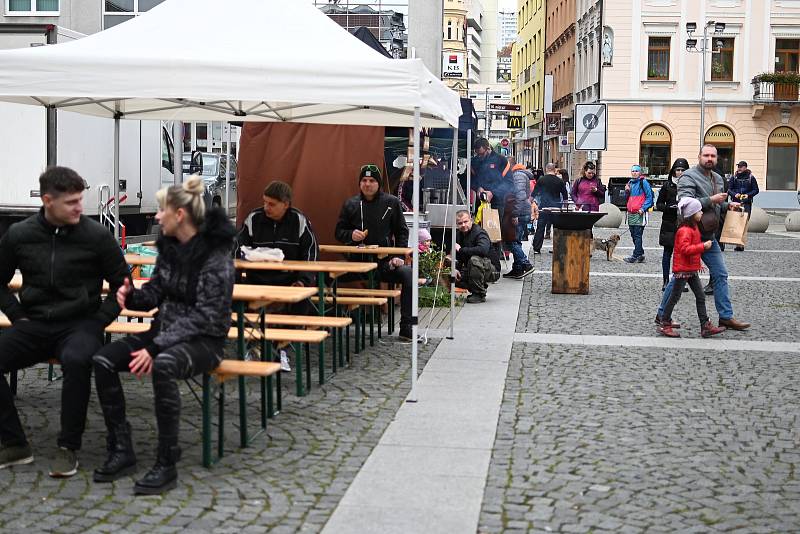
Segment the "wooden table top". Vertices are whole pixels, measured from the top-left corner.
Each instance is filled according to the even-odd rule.
[[[235,260],[235,268],[242,270],[246,269],[255,270],[281,271],[318,272],[326,272],[332,274],[357,273],[366,273],[377,268],[377,263],[371,262],[322,261],[284,261],[276,262]]]
[[[381,258],[390,255],[407,255],[413,252],[413,248],[403,247],[360,247],[353,245],[319,245],[320,252],[354,254],[375,255]]]

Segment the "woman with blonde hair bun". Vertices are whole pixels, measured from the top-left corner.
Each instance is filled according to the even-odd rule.
[[[203,197],[204,187],[201,179],[193,176],[184,183],[160,190],[156,196],[160,207],[156,217],[162,229],[157,241],[158,255],[152,278],[139,289],[134,289],[128,278],[116,294],[117,303],[124,309],[144,311],[159,308],[148,332],[125,337],[104,347],[93,357],[96,386],[108,432],[107,442],[108,454],[106,462],[93,473],[95,482],[109,482],[136,472],[136,458],[132,447],[131,427],[126,418],[124,397],[119,377],[120,372],[128,371],[139,377],[152,374],[158,437],[155,465],[134,486],[135,494],[161,494],[177,486],[177,464],[181,451],[178,443],[181,400],[176,381],[211,371],[219,365],[230,322],[231,301],[235,273],[232,258],[235,230],[221,209],[206,210]]]

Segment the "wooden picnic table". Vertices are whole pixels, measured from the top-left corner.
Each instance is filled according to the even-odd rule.
[[[365,246],[361,247],[354,245],[319,245],[320,252],[334,253],[353,254],[374,255],[379,259],[392,255],[407,255],[413,253],[413,248],[403,247],[383,247]]]

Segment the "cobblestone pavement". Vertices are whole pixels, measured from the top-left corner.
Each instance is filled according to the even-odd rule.
[[[72,479],[56,480],[47,477],[48,458],[53,456],[58,425],[60,383],[47,383],[45,366],[29,369],[20,376],[18,407],[35,450],[35,464],[0,470],[0,532],[182,532],[248,533],[253,532],[319,532],[407,395],[410,367],[409,346],[387,341],[354,356],[353,367],[342,371],[322,388],[315,386],[307,397],[295,398],[293,375],[283,375],[283,412],[268,423],[268,439],[261,437],[247,450],[238,450],[238,406],[235,382],[230,382],[226,390],[228,399],[226,457],[210,470],[201,467],[199,429],[201,420],[200,407],[185,387],[183,393],[183,406],[181,440],[184,454],[179,465],[179,487],[164,497],[133,497],[131,477],[106,485],[91,482],[91,471],[105,459],[104,428],[94,390],[81,457],[82,470]],[[141,476],[154,462],[155,424],[152,412],[152,393],[149,379],[141,382],[127,375],[124,383]],[[251,393],[250,428],[257,429],[256,380],[249,387]],[[420,347],[420,372],[439,341]]]
[[[700,532],[736,530],[743,532],[797,532],[800,528],[800,481],[795,473],[800,460],[800,387],[796,379],[800,370],[796,355],[697,351],[653,351],[632,347],[621,349],[563,345],[549,346],[516,343],[513,347],[478,532]]]

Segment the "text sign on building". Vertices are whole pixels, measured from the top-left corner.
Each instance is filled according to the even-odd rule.
[[[577,104],[575,107],[575,150],[606,150],[607,146],[607,134],[608,116],[606,104]]]
[[[489,103],[489,110],[502,111],[514,111],[518,112],[522,110],[520,105],[511,104],[493,103]]]
[[[561,135],[561,113],[545,113],[545,123],[546,127],[545,132],[546,135]]]
[[[571,147],[568,141],[568,136],[559,136],[559,140],[558,151],[560,153],[571,153]]]
[[[464,52],[445,51],[443,52],[442,73],[442,77],[447,78],[463,78],[466,76],[465,71],[465,57]]]
[[[509,116],[507,120],[507,127],[510,129],[522,129],[522,116]]]

